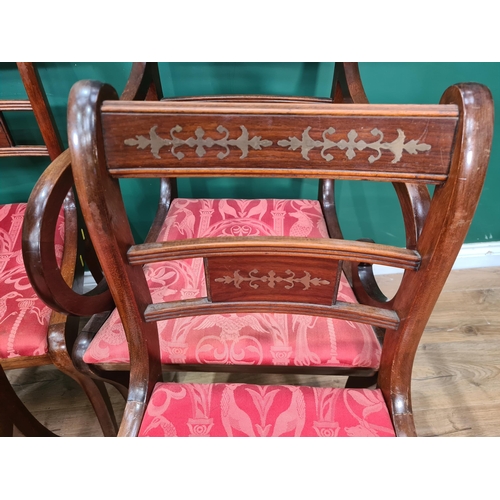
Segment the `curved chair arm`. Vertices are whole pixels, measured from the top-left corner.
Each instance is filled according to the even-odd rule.
[[[376,307],[389,308],[392,306],[392,300],[389,300],[381,290],[378,285],[373,273],[373,266],[369,263],[365,263],[351,262],[352,278],[353,280],[352,287],[358,302]],[[375,242],[371,239],[363,238],[358,240],[373,243]]]
[[[368,99],[365,92],[361,79],[358,63],[352,62],[337,62],[335,65],[331,96],[332,100],[337,103],[350,103],[361,104],[368,103]]]
[[[66,150],[52,162],[42,175],[33,190],[28,201],[23,226],[22,243],[23,257],[28,277],[35,291],[48,306],[58,312],[79,316],[87,316],[112,309],[114,305],[110,292],[104,279],[90,292],[84,295],[75,292],[71,286],[74,274],[65,264],[60,270],[55,255],[54,238],[58,216],[62,205],[73,184],[73,178],[71,168],[70,151]]]
[[[158,66],[157,62],[137,62],[132,64],[132,69],[124,90],[119,98],[122,100],[159,100],[163,98],[163,94]]]

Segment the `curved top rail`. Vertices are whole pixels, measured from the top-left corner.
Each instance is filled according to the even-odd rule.
[[[177,100],[168,100],[158,101],[130,101],[108,100],[104,101],[101,107],[101,113],[150,113],[167,114],[171,113],[182,114],[269,114],[284,115],[291,114],[295,115],[358,116],[362,117],[369,116],[422,117],[432,117],[455,118],[459,116],[458,107],[453,104],[428,105],[418,104],[401,105],[391,104],[351,104],[309,101],[299,102],[295,101],[287,102],[224,102]]]

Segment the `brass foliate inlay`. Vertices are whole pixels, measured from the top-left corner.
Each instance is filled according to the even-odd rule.
[[[225,151],[219,152],[217,157],[222,160],[230,154],[229,145],[238,148],[241,152],[241,159],[246,158],[250,147],[255,150],[272,145],[272,141],[266,140],[262,140],[260,136],[255,136],[250,139],[248,131],[245,126],[240,126],[241,130],[241,135],[235,139],[229,139],[229,131],[220,124],[216,129],[219,134],[225,134],[223,138],[215,139],[209,137],[205,137],[205,132],[203,128],[199,127],[195,130],[195,137],[191,137],[186,140],[181,139],[173,134],[182,132],[182,127],[177,125],[170,130],[170,138],[162,138],[156,132],[157,124],[150,129],[150,137],[138,136],[125,140],[124,143],[129,146],[137,146],[138,149],[144,149],[149,146],[154,157],[160,159],[159,151],[164,147],[171,146],[170,152],[175,157],[180,160],[186,156],[181,152],[177,152],[175,148],[186,145],[192,148],[196,147],[195,151],[198,157],[203,157],[206,153],[206,148],[210,148],[216,145],[225,148]]]
[[[305,160],[309,160],[308,154],[311,149],[317,148],[321,148],[321,156],[327,161],[333,160],[333,155],[324,153],[329,149],[334,148],[345,150],[347,158],[351,161],[356,155],[356,150],[362,151],[367,148],[376,151],[378,155],[372,155],[367,159],[371,164],[381,158],[382,150],[388,150],[394,154],[393,164],[399,162],[404,150],[411,154],[416,154],[421,151],[427,151],[431,149],[430,145],[423,143],[419,144],[419,140],[411,140],[405,143],[406,136],[401,129],[397,129],[398,137],[390,143],[383,142],[384,134],[379,129],[375,128],[371,131],[372,136],[379,137],[377,141],[368,143],[363,140],[356,141],[358,134],[355,130],[351,130],[347,135],[348,142],[344,139],[336,142],[329,139],[325,136],[335,134],[335,129],[331,127],[325,130],[322,135],[323,140],[314,140],[308,135],[312,127],[308,127],[303,131],[301,139],[294,137],[278,141],[278,145],[294,151],[300,147],[302,156]]]
[[[258,282],[267,283],[269,287],[274,288],[277,283],[288,283],[283,287],[286,289],[290,289],[294,287],[296,283],[302,284],[304,286],[303,290],[309,289],[311,285],[317,286],[324,285],[329,285],[331,282],[320,278],[311,278],[311,274],[305,270],[302,278],[295,277],[295,273],[290,270],[285,271],[285,273],[288,277],[277,276],[273,270],[269,271],[267,275],[257,276],[256,275],[259,271],[255,269],[248,273],[247,277],[241,276],[239,270],[234,271],[233,276],[225,276],[221,278],[216,278],[215,281],[226,284],[233,284],[237,288],[241,288],[241,284],[244,282],[249,282],[249,286],[255,289],[260,287]]]
[[[413,139],[406,142],[406,136],[403,130],[397,129],[398,137],[391,142],[384,142],[384,133],[377,128],[372,129],[371,134],[378,139],[371,142],[358,140],[358,132],[353,129],[348,132],[347,139],[342,139],[335,141],[328,137],[336,132],[332,126],[322,132],[322,140],[313,140],[309,134],[311,127],[309,126],[303,131],[300,139],[296,137],[290,137],[278,141],[276,145],[294,151],[300,148],[303,159],[309,160],[309,153],[312,149],[321,148],[321,155],[327,162],[332,161],[334,157],[329,150],[336,149],[345,150],[345,155],[350,161],[356,157],[356,151],[371,150],[377,153],[368,157],[368,162],[372,163],[380,159],[384,150],[391,152],[394,156],[392,163],[398,163],[401,159],[404,151],[412,155],[431,150],[431,145],[424,143],[420,143],[418,139]],[[186,145],[191,148],[195,148],[196,155],[201,158],[206,154],[206,149],[218,145],[226,150],[218,153],[217,157],[222,160],[230,155],[230,147],[237,147],[241,152],[240,160],[246,158],[250,148],[257,150],[271,146],[273,142],[256,135],[251,138],[246,126],[240,126],[241,134],[237,139],[229,139],[229,131],[221,125],[216,128],[217,132],[225,136],[218,139],[210,137],[205,137],[206,131],[198,126],[195,131],[195,136],[187,139],[181,139],[174,134],[183,131],[181,126],[177,125],[170,130],[170,138],[163,138],[156,133],[157,125],[156,125],[150,129],[149,138],[142,135],[138,135],[123,142],[128,146],[135,146],[139,149],[150,147],[152,155],[160,160],[160,150],[165,147],[170,147],[170,153],[180,161],[185,155],[175,149]]]

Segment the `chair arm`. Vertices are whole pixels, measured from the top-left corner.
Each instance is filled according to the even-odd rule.
[[[334,75],[331,96],[332,100],[337,103],[354,103],[356,104],[369,103],[362,83],[358,65],[358,63],[348,62],[335,62]]]
[[[124,90],[119,98],[126,101],[135,100],[152,100],[154,101],[162,99],[163,95],[158,66],[157,62],[137,62],[132,64],[132,68]]]
[[[71,167],[70,151],[66,150],[52,162],[42,175],[36,184],[29,198],[23,224],[22,245],[23,257],[28,277],[35,291],[48,307],[61,313],[79,316],[88,316],[112,309],[114,305],[110,292],[104,279],[91,291],[86,294],[76,293],[72,288],[74,276],[74,267],[68,271],[67,265],[63,265],[63,270],[58,267],[55,253],[54,238],[58,216],[65,199],[73,185],[73,177]],[[80,259],[80,254],[76,253],[75,258]],[[76,239],[69,240],[76,245]]]

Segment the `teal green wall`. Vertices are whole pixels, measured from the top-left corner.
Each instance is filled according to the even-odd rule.
[[[160,63],[160,70],[165,96],[244,93],[325,96],[329,96],[334,63]],[[451,84],[468,81],[483,83],[489,87],[498,106],[500,102],[500,63],[360,63],[361,74],[369,100],[373,103],[437,103],[444,90]],[[390,183],[337,182],[337,194],[340,222],[347,238],[369,237],[380,243],[404,245],[404,231],[397,198]],[[66,146],[66,103],[71,86],[77,80],[90,78],[104,81],[113,85],[119,93],[123,90],[132,63],[39,63],[38,68],[59,129]],[[181,179],[179,183],[180,195],[188,197],[300,197],[315,198],[317,194],[317,181],[295,179],[267,181],[235,178],[203,180]],[[500,202],[495,190],[500,184],[500,134],[494,137],[489,170],[480,203],[466,242],[500,241]],[[0,159],[0,204],[26,200],[36,180],[47,164],[47,159]],[[151,194],[159,188],[156,180],[121,180],[134,232],[138,240],[142,239],[154,213],[157,199]],[[18,113],[5,116],[13,134],[20,143],[41,142],[34,119]],[[0,63],[0,98],[26,98],[15,66],[11,63]],[[495,116],[500,116],[498,108]]]

